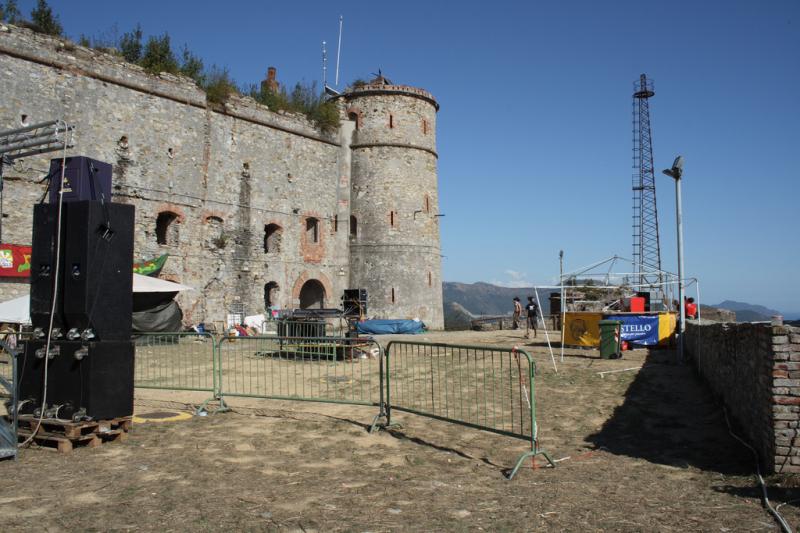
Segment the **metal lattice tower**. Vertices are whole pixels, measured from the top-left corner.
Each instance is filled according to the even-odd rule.
[[[637,82],[634,82],[633,105],[633,166],[635,170],[632,180],[633,202],[633,254],[634,268],[641,291],[650,286],[656,286],[660,292],[663,280],[661,272],[660,244],[656,200],[655,181],[649,103],[649,99],[654,96],[653,83],[643,73]]]

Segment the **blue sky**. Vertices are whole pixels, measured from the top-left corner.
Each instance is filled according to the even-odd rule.
[[[344,18],[341,81],[367,78],[379,68],[394,82],[424,87],[439,100],[438,138],[444,280],[507,284],[553,283],[558,273],[558,250],[564,249],[567,271],[613,255],[631,257],[631,84],[643,72],[656,82],[651,111],[656,169],[667,168],[678,153],[686,158],[683,188],[686,273],[700,278],[705,303],[734,299],[763,304],[786,312],[800,312],[798,210],[800,190],[800,1],[676,1],[422,2],[342,2],[150,1],[124,2],[54,0],[50,2],[69,35],[112,36],[141,23],[146,35],[169,32],[176,47],[186,44],[208,64],[225,65],[240,84],[256,83],[273,64],[282,82],[321,80],[320,43],[326,39],[333,59],[340,13]],[[659,173],[657,183],[663,269],[676,271],[674,182]],[[25,15],[36,2],[20,0]]]

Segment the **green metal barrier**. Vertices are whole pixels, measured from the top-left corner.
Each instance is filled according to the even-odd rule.
[[[138,388],[197,391],[208,391],[216,398],[218,371],[215,342],[211,334],[190,332],[174,333],[145,333],[137,335],[135,339],[135,361],[134,386]]]
[[[224,398],[233,396],[381,406],[381,370],[382,358],[380,345],[371,339],[320,337],[312,338],[261,336],[257,337],[227,337],[220,339],[218,347],[219,361],[219,399],[224,402]]]
[[[529,441],[531,449],[520,457],[507,477],[512,479],[526,458],[542,455],[552,466],[556,466],[549,455],[538,447],[534,391],[535,363],[526,351],[487,347],[416,342],[392,341],[386,346],[385,355],[386,426],[391,426],[392,410],[403,411]]]
[[[279,337],[296,338],[313,338],[328,337],[343,338],[347,331],[347,323],[344,317],[322,318],[304,317],[306,318],[282,318],[274,321],[268,324],[274,325],[275,334]]]

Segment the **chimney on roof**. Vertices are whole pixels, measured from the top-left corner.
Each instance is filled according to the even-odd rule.
[[[262,91],[278,92],[279,88],[279,84],[276,79],[276,68],[270,65],[267,72],[267,78],[261,82],[261,87]]]

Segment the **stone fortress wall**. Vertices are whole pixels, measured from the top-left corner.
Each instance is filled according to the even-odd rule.
[[[800,328],[762,323],[710,323],[703,319],[702,323],[687,321],[686,350],[691,355],[698,372],[724,404],[736,432],[757,451],[765,471],[771,473],[800,473]]]
[[[347,97],[347,114],[354,119],[356,126],[352,144],[352,212],[359,222],[359,237],[351,242],[351,266],[354,277],[363,281],[374,301],[382,299],[385,305],[395,305],[405,316],[418,317],[426,315],[428,307],[436,311],[426,319],[443,326],[443,310],[440,271],[440,254],[437,185],[437,155],[435,149],[435,125],[437,105],[430,95],[421,90],[400,86],[384,85],[380,91],[367,87],[354,89]],[[397,94],[408,95],[402,98],[403,105],[398,107]]]
[[[435,145],[435,101],[422,90],[410,88],[384,94],[377,85],[373,96],[339,99],[344,119],[339,130],[325,135],[301,116],[272,111],[248,98],[234,96],[223,105],[212,106],[190,79],[165,74],[154,76],[114,56],[12,26],[0,24],[0,130],[16,128],[24,114],[30,124],[60,118],[76,126],[75,147],[67,155],[85,155],[114,164],[113,201],[136,205],[135,258],[150,258],[166,253],[171,255],[160,277],[197,288],[178,297],[188,323],[223,321],[229,311],[241,306],[247,314],[264,312],[267,296],[276,307],[338,307],[344,288],[366,287],[369,291],[369,315],[384,318],[422,318],[432,329],[443,327],[442,311]],[[30,244],[32,207],[44,194],[45,184],[40,182],[54,153],[6,165],[3,242]],[[27,285],[0,282],[0,301],[28,292]],[[390,112],[396,113],[398,128],[385,124],[385,136],[371,125]],[[374,244],[406,247],[387,264],[388,252],[368,252]],[[364,158],[356,142],[388,143]],[[429,209],[415,227],[410,224],[412,203]],[[351,209],[352,184],[358,180],[362,202],[358,209]],[[396,134],[408,145],[423,144],[428,151],[399,147]],[[344,112],[355,103],[362,107],[359,117]],[[392,227],[391,215],[406,224]],[[405,94],[426,94],[429,101]]]

